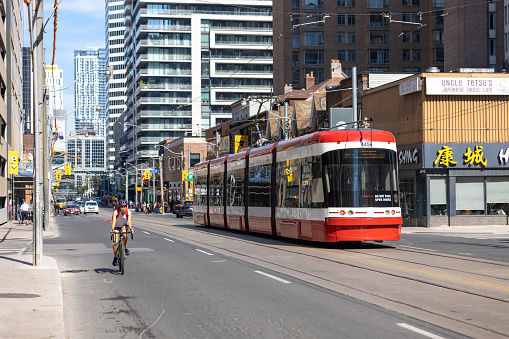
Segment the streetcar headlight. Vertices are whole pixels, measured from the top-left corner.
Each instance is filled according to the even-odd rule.
[[[351,210],[349,210],[348,213],[350,216],[354,214],[355,213]]]
[[[393,215],[395,215],[395,210],[392,210],[391,213]]]
[[[386,215],[389,215],[390,213],[389,209],[388,211],[387,209],[385,212]]]
[[[345,215],[346,212],[343,210],[341,210],[340,213],[340,215]]]

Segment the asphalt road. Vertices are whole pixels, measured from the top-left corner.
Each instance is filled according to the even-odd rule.
[[[461,335],[344,295],[318,285],[303,281],[266,268],[194,245],[190,242],[145,230],[142,222],[137,222],[134,239],[129,245],[132,255],[126,259],[126,274],[122,276],[111,263],[113,257],[109,235],[110,223],[101,219],[101,215],[56,217],[56,237],[45,241],[44,254],[57,258],[62,274],[66,337],[79,338],[253,338],[417,338],[434,337],[455,338]],[[172,221],[183,225],[167,227],[189,227],[190,220]],[[137,218],[156,218],[137,214]],[[160,220],[174,216],[159,216]],[[299,260],[295,255],[287,260]]]

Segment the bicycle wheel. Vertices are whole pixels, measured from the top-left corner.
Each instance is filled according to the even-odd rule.
[[[122,275],[124,275],[125,267],[124,269],[125,251],[125,246],[122,238],[120,238],[119,243],[120,241],[119,248],[119,269]]]

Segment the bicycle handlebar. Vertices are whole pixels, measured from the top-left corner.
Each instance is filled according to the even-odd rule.
[[[126,234],[130,233],[131,235],[131,239],[133,239],[133,233],[132,229],[131,231],[122,232],[118,231],[110,230],[111,237],[109,238],[113,239],[113,233],[120,234]]]

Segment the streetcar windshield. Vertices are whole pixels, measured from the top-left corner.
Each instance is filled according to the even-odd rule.
[[[325,199],[326,207],[394,207],[399,206],[397,184],[396,152],[390,150],[368,148],[370,149],[347,149],[330,151],[322,155]]]

